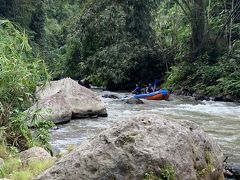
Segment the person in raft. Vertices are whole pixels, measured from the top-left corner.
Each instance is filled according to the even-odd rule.
[[[146,89],[146,93],[148,94],[154,92],[154,91],[151,84],[150,83]]]
[[[141,86],[140,88],[138,84],[136,84],[136,86],[134,90],[133,89],[132,94],[141,94]]]

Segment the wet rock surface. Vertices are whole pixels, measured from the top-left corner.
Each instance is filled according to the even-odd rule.
[[[206,94],[205,94],[202,92],[191,92],[190,90],[183,88],[181,89],[175,90],[173,93],[176,95],[188,96],[192,96],[195,100],[200,101],[211,101],[209,100],[215,101],[232,102],[240,102],[240,100],[233,97],[233,96],[226,94],[228,95],[217,95],[212,97],[211,95],[211,97]]]
[[[240,164],[229,164],[225,166],[224,170],[224,174],[225,180],[239,180],[240,178]]]
[[[195,100],[199,101],[203,101],[204,100],[209,101],[210,99],[210,98],[201,94],[194,93],[192,96],[193,96]]]
[[[50,120],[57,124],[64,123],[76,118],[81,118],[94,116],[103,116],[103,117],[107,116],[106,108],[98,96],[92,91],[80,85],[75,81],[69,78],[68,78],[57,81],[53,81],[43,89],[39,89],[37,93],[39,100],[38,104],[35,105],[28,110],[29,114],[34,114],[32,113],[38,109],[41,109],[39,116],[45,119]]]
[[[141,100],[136,98],[130,98],[126,100],[125,99],[125,103],[130,104],[143,104],[145,103]]]
[[[102,97],[107,98],[115,99],[119,99],[120,97],[118,93],[108,92],[110,91],[107,91],[103,92],[103,93]]]
[[[85,142],[78,148],[68,155],[64,157],[51,168],[36,178],[39,180],[85,179],[132,179],[134,180],[143,179],[147,174],[152,173],[158,178],[162,178],[165,172],[173,172],[168,175],[178,180],[201,179],[219,179],[223,178],[223,155],[220,148],[216,142],[208,136],[197,126],[189,122],[180,122],[164,119],[157,115],[141,114],[141,115],[124,120],[118,123],[104,131],[91,140]]]

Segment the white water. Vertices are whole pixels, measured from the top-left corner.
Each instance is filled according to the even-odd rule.
[[[107,107],[108,114],[109,116],[105,118],[73,120],[69,124],[61,125],[58,130],[52,131],[51,136],[51,142],[53,146],[55,146],[61,150],[65,149],[69,145],[79,145],[84,140],[89,139],[114,123],[132,115],[142,113],[152,113],[178,120],[187,120],[195,122],[199,125],[212,137],[219,143],[224,152],[225,156],[229,156],[229,162],[236,162],[240,163],[240,105],[235,103],[218,102],[206,101],[198,102],[186,97],[176,97],[172,96],[169,101],[144,101],[145,104],[141,105],[129,105],[119,100],[109,99],[103,99]]]

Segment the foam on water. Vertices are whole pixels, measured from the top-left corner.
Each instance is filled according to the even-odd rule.
[[[231,103],[217,102],[205,101],[201,104],[194,105],[190,104],[183,104],[177,105],[175,109],[181,109],[187,111],[195,112],[199,112],[205,114],[214,115],[222,117],[231,117],[240,119],[240,110],[239,106],[234,105],[236,104]]]

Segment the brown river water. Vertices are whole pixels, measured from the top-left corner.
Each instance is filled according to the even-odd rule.
[[[152,101],[144,100],[145,104],[133,105],[126,104],[120,100],[105,98],[101,98],[107,107],[108,117],[100,118],[72,120],[69,124],[59,125],[59,129],[51,131],[51,145],[61,151],[66,151],[66,148],[70,145],[79,145],[84,141],[93,137],[116,122],[120,121],[132,115],[143,113],[151,113],[158,114],[162,116],[178,120],[186,120],[194,122],[204,129],[207,133],[218,142],[222,149],[225,156],[229,156],[228,162],[235,163],[240,163],[240,104],[225,102],[201,101],[196,101],[189,97],[176,96],[172,95],[168,101]],[[127,95],[127,94],[120,93],[119,95],[123,97]],[[99,96],[105,93],[98,91]]]

